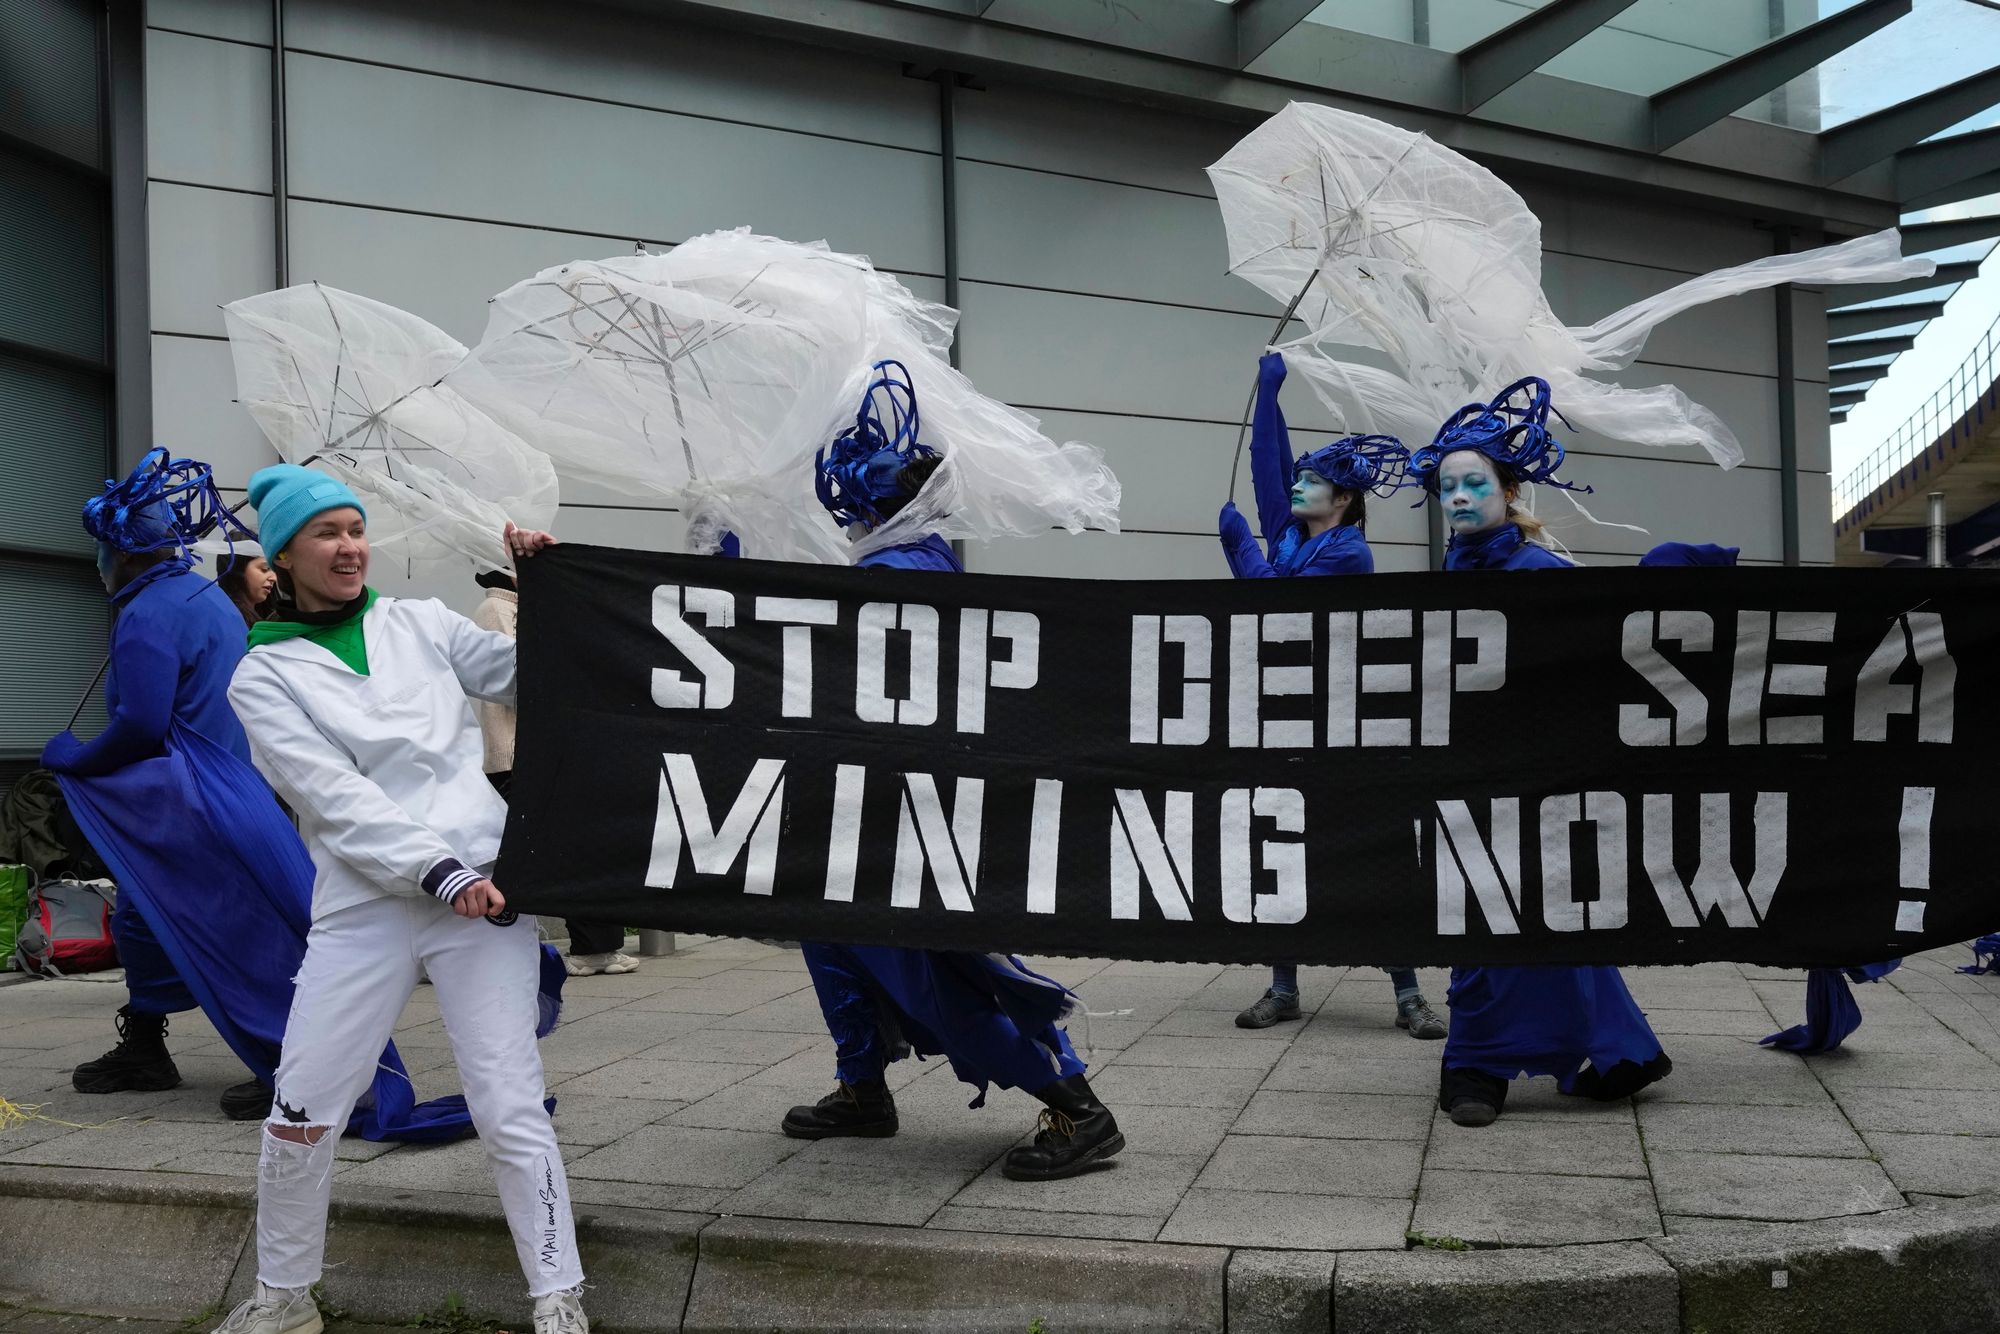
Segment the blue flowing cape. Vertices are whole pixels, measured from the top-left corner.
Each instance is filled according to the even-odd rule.
[[[271,1085],[310,924],[314,868],[295,829],[256,770],[175,719],[163,755],[140,760],[101,777],[57,776],[73,815],[116,879],[119,895],[130,897],[203,1010],[227,1044],[261,1082]],[[371,1088],[356,1105],[348,1130],[366,1139],[429,1142],[458,1138],[473,1129],[463,1096],[453,1095],[420,1104],[392,1043],[379,1061]]]

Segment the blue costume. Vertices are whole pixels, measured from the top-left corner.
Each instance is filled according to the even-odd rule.
[[[1059,984],[1028,969],[1015,957],[889,947],[806,943],[801,946],[830,1034],[835,1039],[837,1078],[850,1085],[882,1080],[886,1065],[913,1050],[921,1056],[944,1054],[958,1077],[978,1090],[971,1106],[982,1106],[989,1083],[1031,1092],[1086,1069],[1057,1022],[1069,1013],[1075,998]],[[877,550],[856,563],[863,568],[964,572],[950,545],[933,533],[918,541]]]
[[[1449,1113],[1461,1102],[1486,1104],[1489,1113],[1461,1124],[1486,1124],[1504,1105],[1507,1081],[1522,1075],[1554,1075],[1561,1090],[1608,1100],[1625,1096],[1669,1073],[1671,1064],[1616,968],[1603,966],[1471,967],[1453,968],[1448,999],[1453,1018],[1442,1061],[1439,1104]],[[1550,409],[1546,385],[1535,379],[1512,386],[1489,404],[1470,404],[1445,423],[1434,443],[1413,456],[1411,468],[1434,494],[1443,458],[1457,450],[1475,450],[1501,466],[1509,478],[1567,487],[1553,478],[1563,450],[1544,425]],[[1575,568],[1548,548],[1527,541],[1519,525],[1510,522],[1482,532],[1454,535],[1444,558],[1447,571]]]
[[[72,815],[119,884],[113,927],[130,994],[130,1024],[199,1007],[265,1090],[271,1086],[308,927],[313,869],[289,817],[249,761],[247,738],[227,700],[227,686],[246,649],[245,621],[223,590],[193,571],[185,547],[220,517],[205,465],[174,461],[155,449],[132,475],[86,507],[85,527],[99,539],[101,568],[112,569],[115,552],[175,551],[118,589],[105,696],[111,722],[88,744],[65,732],[47,743],[42,762],[56,773]],[[462,1099],[454,1097],[419,1106],[393,1046],[385,1051],[353,1130],[367,1138],[452,1139],[471,1127]],[[148,1034],[173,1084],[178,1082],[156,1021]]]
[[[1840,968],[1815,968],[1807,971],[1806,1022],[1762,1038],[1761,1045],[1802,1054],[1814,1054],[1832,1051],[1861,1026],[1862,1016],[1848,982],[1873,982],[1898,968],[1900,959],[1880,963]],[[1740,549],[1715,545],[1666,542],[1651,548],[1637,563],[1642,567],[1735,567]]]
[[[1089,1087],[1082,1062],[1057,1022],[1073,1011],[1075,996],[1010,955],[805,942],[801,947],[836,1052],[837,1088],[816,1104],[793,1107],[780,1124],[785,1134],[799,1138],[895,1135],[900,1123],[884,1077],[887,1064],[909,1053],[945,1055],[957,1077],[977,1089],[970,1106],[982,1106],[990,1084],[1023,1089],[1047,1106],[1032,1144],[1011,1149],[1002,1162],[1003,1175],[1015,1180],[1050,1180],[1086,1171],[1121,1151],[1125,1143],[1114,1118]],[[862,523],[869,531],[891,518],[921,491],[941,457],[920,441],[915,389],[899,362],[877,362],[854,423],[816,456],[816,484],[821,502],[843,528]],[[963,572],[948,543],[933,532],[917,540],[875,551],[856,562],[863,568]]]
[[[1233,501],[1226,502],[1219,517],[1218,533],[1225,557],[1236,578],[1260,578],[1373,573],[1374,559],[1360,522],[1345,522],[1314,535],[1292,513],[1291,492],[1300,475],[1311,471],[1337,489],[1354,493],[1349,514],[1362,505],[1363,492],[1390,495],[1401,485],[1408,452],[1390,436],[1349,435],[1295,461],[1278,394],[1287,370],[1281,353],[1271,352],[1260,357],[1257,394],[1251,425],[1250,455],[1253,492],[1265,545],[1261,550]],[[1260,1001],[1237,1017],[1239,1027],[1256,1028],[1299,1017],[1297,965],[1275,964],[1268,999],[1278,1002],[1275,1009]],[[1414,969],[1390,967],[1389,972],[1399,1008],[1399,1025],[1425,1037],[1443,1036],[1442,1026],[1423,1001]],[[1424,1008],[1420,1017],[1408,1012],[1413,1001]]]

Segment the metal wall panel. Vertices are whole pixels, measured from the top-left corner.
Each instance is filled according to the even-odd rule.
[[[869,254],[887,266],[937,274],[942,268],[940,174],[936,156],[925,154],[294,54],[287,61],[291,140],[290,177],[294,196],[536,226],[677,241],[709,230],[751,224],[761,231],[802,240],[825,239],[839,249]]]
[[[146,101],[148,176],[156,179],[268,193],[271,186],[270,56],[268,50],[231,42],[158,31],[147,32]]]
[[[152,339],[153,371],[153,401],[156,441],[177,456],[190,456],[211,463],[219,486],[241,489],[251,472],[279,459],[250,415],[235,402],[235,378],[228,345],[223,340],[159,334]]]
[[[268,0],[147,0],[146,21],[149,27],[270,46],[272,9]]]
[[[667,26],[639,15],[594,6],[525,0],[287,0],[287,48],[470,79],[702,117],[937,152],[936,85],[904,76],[893,62],[859,60],[834,52],[686,25]]]
[[[153,331],[221,336],[224,330],[220,307],[223,303],[270,289],[274,280],[273,210],[270,196],[154,182],[148,192],[150,315]]]

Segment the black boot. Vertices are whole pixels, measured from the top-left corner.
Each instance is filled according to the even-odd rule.
[[[273,1090],[257,1080],[253,1079],[226,1088],[220,1096],[220,1108],[227,1118],[234,1121],[264,1120],[270,1113],[273,1102]]]
[[[817,1139],[833,1137],[890,1137],[897,1133],[899,1123],[893,1099],[884,1081],[878,1079],[850,1084],[842,1080],[833,1092],[811,1105],[794,1106],[783,1118],[781,1129],[787,1136],[804,1139]]]
[[[1002,1164],[1003,1175],[1013,1180],[1050,1180],[1073,1176],[1120,1152],[1126,1144],[1111,1112],[1100,1102],[1081,1073],[1036,1090],[1033,1095],[1046,1104],[1033,1145],[1010,1150]]]
[[[1599,1101],[1615,1101],[1632,1096],[1641,1089],[1666,1077],[1671,1073],[1673,1066],[1669,1057],[1663,1052],[1645,1063],[1621,1060],[1601,1074],[1591,1065],[1580,1071],[1569,1093]]]
[[[1466,1068],[1445,1068],[1441,1070],[1439,1104],[1455,1124],[1467,1127],[1483,1127],[1497,1120],[1504,1106],[1508,1089],[1508,1081],[1478,1070]]]
[[[165,1016],[134,1013],[128,1004],[119,1009],[116,1021],[119,1038],[117,1046],[98,1059],[80,1065],[73,1071],[72,1086],[80,1093],[97,1094],[124,1091],[162,1091],[176,1088],[182,1080],[164,1042],[168,1022]]]

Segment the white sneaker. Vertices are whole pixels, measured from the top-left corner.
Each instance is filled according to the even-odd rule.
[[[581,1306],[582,1285],[544,1295],[535,1299],[534,1314],[535,1334],[589,1334],[589,1321]]]
[[[579,977],[600,974],[624,974],[634,972],[640,967],[638,960],[619,951],[601,954],[570,954],[566,961],[566,969],[569,975]]]
[[[323,1328],[321,1315],[308,1288],[290,1289],[271,1288],[259,1281],[253,1298],[238,1305],[213,1334],[320,1334]]]

